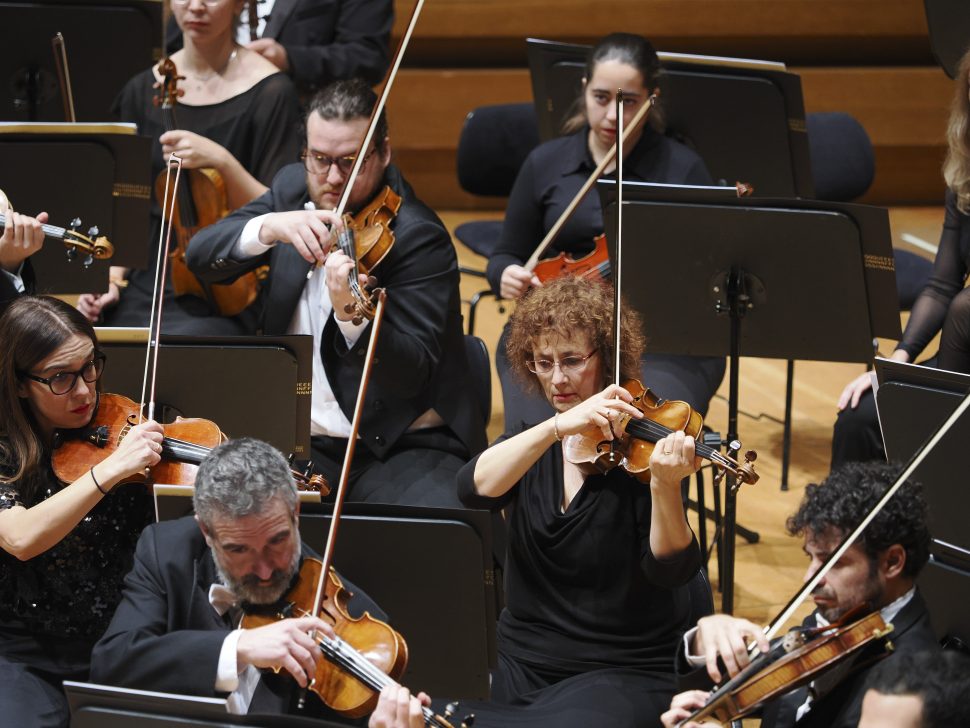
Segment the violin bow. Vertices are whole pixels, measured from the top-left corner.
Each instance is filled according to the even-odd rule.
[[[617,135],[617,140],[594,170],[563,212],[523,266],[529,271],[533,270],[542,256],[558,236],[565,224],[571,217],[594,184],[602,175],[607,166],[616,158],[618,145],[626,143],[628,135],[632,133],[643,123],[656,101],[659,91],[655,91],[648,98],[644,104],[631,121],[627,130],[623,131],[622,117],[618,116],[620,131]]]
[[[347,448],[335,497],[332,518],[327,540],[321,560],[322,564],[321,576],[318,585],[311,614],[318,614],[322,604],[326,579],[332,564],[338,528],[349,480],[350,470],[364,408],[364,402],[375,359],[376,349],[384,313],[386,300],[386,293],[384,289],[376,289],[377,303],[353,415]]]
[[[76,118],[65,42],[63,34],[58,31],[53,37],[51,41],[64,109],[65,118],[66,122],[76,123]]]
[[[166,277],[177,192],[182,168],[182,159],[171,153],[167,162],[164,199],[160,202],[162,217],[162,222],[159,233],[159,241],[149,323],[149,333],[142,387],[138,423],[142,423],[142,409],[146,402],[146,392],[148,395],[148,408],[146,416],[149,420],[154,419],[155,399],[159,343],[161,331],[162,312]],[[172,180],[172,168],[175,168],[174,180]],[[171,184],[171,196],[168,192]]]
[[[354,162],[334,210],[338,217],[342,217],[357,178],[363,165],[365,151],[372,141],[378,121],[383,110],[401,64],[406,49],[409,43],[424,4],[425,0],[417,0],[406,30],[397,49],[376,104],[372,110],[371,115],[366,132],[358,147]],[[308,280],[312,275],[315,267],[311,267],[307,274]]]

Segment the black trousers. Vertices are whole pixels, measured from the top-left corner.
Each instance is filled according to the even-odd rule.
[[[463,508],[457,496],[456,473],[470,459],[464,446],[447,426],[406,433],[398,441],[384,460],[379,459],[360,442],[356,447],[350,475],[348,502],[361,502],[455,508]],[[315,436],[311,440],[312,461],[317,471],[325,476],[333,489],[337,486],[347,446],[347,439]]]
[[[499,665],[492,672],[491,701],[460,701],[458,716],[474,713],[476,728],[498,728],[508,726],[527,728],[588,728],[592,726],[608,726],[612,728],[661,728],[660,715],[668,709],[676,687],[674,674],[643,671],[630,668],[607,668],[563,677],[554,671],[521,662],[499,652]]]
[[[89,674],[90,653],[93,646],[91,642],[39,637],[0,627],[0,724],[20,728],[67,728],[70,720],[69,708],[62,686],[64,680],[87,681]]]

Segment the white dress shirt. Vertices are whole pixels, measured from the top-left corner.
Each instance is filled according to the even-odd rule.
[[[311,416],[311,434],[347,438],[351,431],[351,423],[340,408],[326,375],[320,353],[323,329],[332,312],[332,306],[323,270],[319,268],[305,284],[286,333],[312,335],[314,351],[312,377]],[[236,254],[245,257],[256,257],[273,248],[259,242],[259,233],[265,216],[259,216],[250,220],[244,228],[236,245]],[[348,348],[352,348],[369,322],[362,321],[360,325],[334,318],[344,337]]]

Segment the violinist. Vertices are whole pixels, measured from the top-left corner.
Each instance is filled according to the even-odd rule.
[[[0,487],[0,711],[4,724],[30,728],[68,726],[69,710],[60,682],[66,679],[87,681],[91,649],[105,628],[120,597],[123,577],[130,567],[137,537],[151,517],[151,499],[143,484],[115,488],[125,478],[159,462],[162,434],[160,425],[150,421],[133,428],[116,451],[72,483],[59,483],[50,467],[52,444],[59,431],[79,428],[89,423],[97,403],[97,383],[106,363],[91,325],[77,310],[56,298],[23,296],[11,303],[0,320]]]
[[[33,293],[34,277],[29,257],[42,248],[44,240],[42,225],[48,221],[47,212],[40,212],[35,218],[11,210],[4,194],[0,191],[0,214],[10,217],[4,226],[0,240],[0,314],[12,299],[24,293]]]
[[[224,183],[226,208],[236,209],[262,194],[279,168],[296,158],[300,148],[294,136],[299,124],[299,105],[291,80],[258,53],[239,46],[234,39],[234,24],[244,0],[172,0],[172,12],[184,35],[184,48],[171,56],[181,77],[178,88],[185,93],[175,100],[176,128],[170,128],[169,111],[154,105],[163,78],[160,64],[137,75],[128,82],[114,103],[119,120],[137,123],[139,133],[153,137],[152,166],[154,174],[164,173],[167,158],[173,153],[183,159],[184,170],[214,169]],[[158,199],[153,199],[149,270],[112,269],[109,290],[102,295],[81,295],[78,308],[93,322],[102,317],[107,326],[147,326],[150,313],[161,216]],[[204,298],[192,295],[176,296],[170,280],[166,282],[164,328],[167,333],[215,335],[253,334],[257,314],[252,306],[236,316],[220,316]],[[184,174],[180,184],[188,184]]]
[[[506,576],[507,605],[501,615],[497,632],[499,663],[492,676],[491,704],[462,704],[476,715],[476,725],[590,726],[656,726],[676,687],[673,652],[688,625],[689,603],[683,587],[698,571],[701,556],[685,515],[679,482],[697,469],[693,438],[679,431],[659,440],[650,459],[652,478],[647,486],[619,467],[602,474],[564,460],[562,439],[596,426],[609,441],[611,424],[620,413],[640,417],[628,391],[607,381],[612,365],[612,293],[607,285],[592,285],[567,277],[533,290],[522,298],[510,320],[507,354],[524,386],[542,393],[556,414],[507,434],[459,471],[459,495],[468,507],[506,510],[510,529]],[[626,308],[622,314],[622,376],[636,377],[644,342],[639,315]]]
[[[885,661],[895,660],[900,654],[925,650],[939,652],[926,605],[914,583],[928,559],[930,538],[927,522],[927,508],[920,485],[907,481],[813,591],[816,608],[802,626],[812,627],[829,625],[860,604],[880,611],[884,621],[894,628],[889,638],[895,648]],[[810,561],[806,578],[810,578],[847,533],[858,525],[901,471],[895,466],[873,462],[848,464],[830,474],[821,484],[808,484],[799,510],[786,521],[789,534],[804,537],[804,550]],[[885,653],[881,645],[871,644],[852,659],[837,685],[826,684],[823,677],[812,686],[795,690],[765,707],[762,724],[766,728],[855,727],[859,719],[869,666]],[[732,676],[749,663],[744,641],[755,642],[763,652],[768,648],[761,629],[751,622],[725,615],[702,618],[695,629],[687,633],[677,658],[679,669],[699,668],[684,679],[683,685],[700,685],[707,679],[719,682],[723,668]],[[675,725],[703,702],[706,692],[695,691],[679,697],[664,719],[667,726]]]
[[[299,688],[306,686],[322,654],[307,632],[314,629],[332,638],[331,623],[311,616],[292,617],[250,630],[236,629],[244,610],[277,603],[289,590],[305,555],[315,555],[299,538],[297,488],[285,458],[269,444],[243,437],[215,448],[198,469],[193,499],[196,516],[150,525],[139,540],[120,604],[92,656],[92,679],[107,684],[209,697],[227,696],[233,713],[297,713]],[[347,607],[353,617],[366,611],[381,619],[384,613],[361,590],[342,579],[353,595]],[[343,721],[309,692],[303,714]],[[377,713],[385,716],[401,696],[389,691]]]
[[[390,63],[388,46],[394,19],[394,10],[392,0],[332,0],[326,3],[310,0],[247,0],[239,16],[236,31],[236,40],[242,46],[259,53],[292,78],[303,98],[336,80],[360,77],[372,86],[380,83]],[[174,52],[181,46],[181,33],[170,24],[170,50]],[[257,21],[254,30],[250,25],[252,18],[251,5],[255,5]]]
[[[401,206],[388,226],[394,242],[372,274],[387,292],[386,313],[376,349],[377,364],[369,384],[361,426],[361,445],[356,448],[348,500],[453,507],[459,507],[453,479],[460,466],[485,446],[484,419],[477,406],[465,356],[459,300],[457,261],[450,236],[436,215],[419,200],[392,161],[387,122],[382,114],[349,198],[348,211],[356,213],[390,190],[401,198]],[[229,281],[261,265],[270,265],[261,330],[266,334],[312,334],[314,343],[311,427],[313,465],[332,483],[338,482],[369,338],[368,319],[355,323],[346,306],[354,304],[347,278],[355,262],[341,250],[330,248],[343,223],[333,212],[352,166],[377,98],[361,79],[333,83],[313,98],[306,118],[303,161],[283,168],[266,194],[194,237],[187,252],[189,267],[208,282]]]
[[[965,286],[970,268],[970,49],[963,56],[958,67],[946,136],[948,145],[943,171],[946,186],[944,223],[931,275],[913,305],[902,338],[890,356],[894,361],[915,362],[936,335],[940,334],[939,353],[924,364],[951,371],[970,374],[970,291]],[[832,447],[832,468],[851,461],[885,460],[885,453],[868,371],[846,385],[838,401],[839,414],[834,428]]]
[[[503,299],[518,299],[531,287],[540,285],[540,280],[523,265],[616,141],[617,126],[615,95],[618,88],[624,91],[624,128],[628,126],[640,108],[657,88],[660,71],[658,56],[650,42],[641,36],[616,32],[601,39],[592,50],[585,69],[582,92],[576,103],[576,113],[565,123],[566,136],[542,144],[527,157],[511,191],[500,240],[488,263],[487,274],[493,291]],[[693,150],[664,135],[662,120],[663,97],[659,96],[644,125],[628,134],[623,169],[626,180],[708,186],[713,182],[702,160]],[[703,416],[725,373],[724,359],[651,354],[645,354],[639,378],[643,384],[667,399],[686,401]],[[547,252],[550,256],[565,252],[578,258],[592,251],[594,238],[605,230],[598,194],[588,193]],[[501,378],[507,430],[519,425],[520,421],[534,422],[552,415],[552,410],[539,398],[524,391],[512,371],[515,365],[504,358],[504,332],[496,352],[496,365]],[[606,178],[615,175],[615,165],[606,168]],[[665,275],[657,271],[647,271],[646,275]]]

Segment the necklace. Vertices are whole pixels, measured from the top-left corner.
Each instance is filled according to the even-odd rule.
[[[205,74],[200,74],[194,71],[189,71],[189,73],[193,79],[200,85],[208,81],[215,76],[222,76],[227,70],[233,61],[237,56],[238,48],[234,48],[230,54],[227,60],[221,69],[213,69]]]

